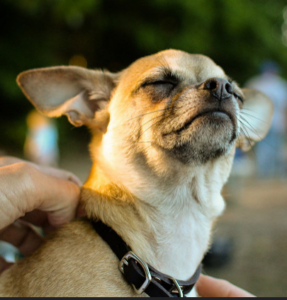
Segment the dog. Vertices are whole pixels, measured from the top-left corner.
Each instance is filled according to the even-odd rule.
[[[126,281],[120,270],[118,257],[92,226],[90,220],[100,220],[114,230],[143,262],[165,274],[174,281],[178,293],[182,295],[178,281],[188,281],[196,272],[210,244],[213,223],[223,212],[225,204],[221,191],[229,176],[237,146],[246,152],[267,134],[272,118],[273,107],[271,101],[262,93],[248,89],[240,89],[237,83],[225,74],[222,68],[205,55],[194,55],[178,50],[167,50],[139,59],[121,72],[114,73],[104,70],[91,70],[74,66],[64,66],[35,69],[21,73],[16,80],[26,96],[40,112],[50,117],[65,115],[74,126],[86,125],[91,130],[92,140],[89,147],[93,163],[89,176],[82,188],[81,201],[89,219],[81,219],[68,224],[51,235],[37,251],[29,257],[25,258],[3,273],[0,278],[0,296],[138,296],[137,289]],[[186,296],[197,296],[194,287]]]

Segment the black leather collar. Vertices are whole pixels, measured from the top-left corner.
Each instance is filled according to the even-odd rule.
[[[128,283],[130,283],[138,294],[142,294],[143,292],[152,297],[182,297],[191,291],[200,276],[201,270],[201,264],[197,269],[191,280],[185,281],[177,280],[167,275],[160,272],[140,259],[114,230],[100,221],[91,220],[92,225],[95,230],[110,247],[119,259],[120,261],[119,268]]]

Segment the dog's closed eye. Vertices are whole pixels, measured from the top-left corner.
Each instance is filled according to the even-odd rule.
[[[180,83],[180,79],[175,75],[170,72],[165,70],[161,75],[154,77],[146,78],[146,80],[141,84],[141,88],[145,90],[147,92],[152,96],[152,100],[153,102],[157,102],[169,96],[176,86]]]
[[[163,97],[165,93],[166,95],[166,96],[172,91],[177,84],[176,82],[164,79],[163,80],[159,79],[159,80],[152,81],[143,85],[144,88],[152,89],[157,93],[163,94]]]
[[[175,83],[170,81],[164,80],[157,80],[150,82],[143,85],[142,87],[146,93],[147,92],[150,95],[151,99],[151,101],[155,103],[160,101],[170,96],[171,92],[172,92],[176,85]]]

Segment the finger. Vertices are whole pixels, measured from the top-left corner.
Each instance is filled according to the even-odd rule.
[[[0,167],[6,166],[17,163],[22,162],[24,161],[22,160],[14,157],[8,156],[3,156],[5,157],[0,157]]]
[[[72,173],[68,171],[63,170],[51,167],[38,165],[32,163],[35,167],[44,173],[48,175],[56,177],[62,179],[70,181],[74,183],[79,186],[83,185],[82,184],[82,183],[78,177]]]
[[[82,184],[81,180],[75,175],[72,173],[68,171],[63,170],[51,167],[38,165],[34,163],[17,158],[9,156],[3,156],[5,157],[0,157],[0,167],[7,166],[18,163],[25,163],[29,164],[44,173],[48,175],[63,179],[68,180],[73,182],[79,186],[83,185]]]
[[[32,178],[35,177],[35,173],[36,169],[28,164],[20,162],[9,165],[3,166],[0,169],[0,201],[1,205],[0,216],[0,229],[5,227],[12,223],[17,219],[25,214],[25,212],[33,210],[36,200],[32,193],[34,190],[34,183]],[[32,176],[32,172],[34,175]]]
[[[40,195],[41,199],[41,204],[37,208],[44,211],[48,212],[48,219],[51,225],[56,226],[56,227],[68,222],[72,221],[75,217],[76,213],[76,209],[78,205],[80,197],[80,191],[79,187],[75,184],[69,181],[54,177],[46,175],[41,172],[41,175],[45,184],[40,185],[36,186],[36,194]]]
[[[43,230],[44,235],[46,235],[55,230],[56,228],[49,223],[48,217],[48,213],[43,211],[38,210],[34,210],[34,211],[27,213],[22,217],[19,219],[25,221],[39,227]]]
[[[1,240],[9,243],[16,247],[21,253],[25,256],[29,255],[38,248],[41,244],[43,240],[41,236],[28,226],[19,221],[17,221],[7,227],[1,234]]]
[[[39,227],[43,227],[47,224],[48,220],[47,212],[41,211],[37,209],[31,212],[26,213],[25,216],[21,217],[21,220],[23,220],[32,224]]]
[[[80,187],[70,181],[45,174],[29,164],[21,162],[0,168],[0,197],[2,208],[0,211],[0,229],[5,227],[26,213],[38,208],[39,209],[48,212],[48,218],[52,226],[59,226],[72,220],[75,216],[77,204],[78,204],[80,195]],[[17,183],[11,189],[11,182]]]
[[[255,297],[255,296],[240,288],[232,284],[225,280],[219,279],[204,275],[201,275],[196,286],[198,293],[201,297]]]

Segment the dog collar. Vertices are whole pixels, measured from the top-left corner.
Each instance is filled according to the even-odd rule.
[[[190,280],[187,281],[177,280],[170,276],[160,272],[145,262],[132,251],[131,249],[115,231],[100,221],[96,221],[92,220],[91,222],[93,227],[96,231],[109,246],[120,260],[119,268],[128,283],[132,285],[137,294],[141,294],[144,292],[151,297],[183,297],[192,290],[200,275],[201,271],[201,263]]]

